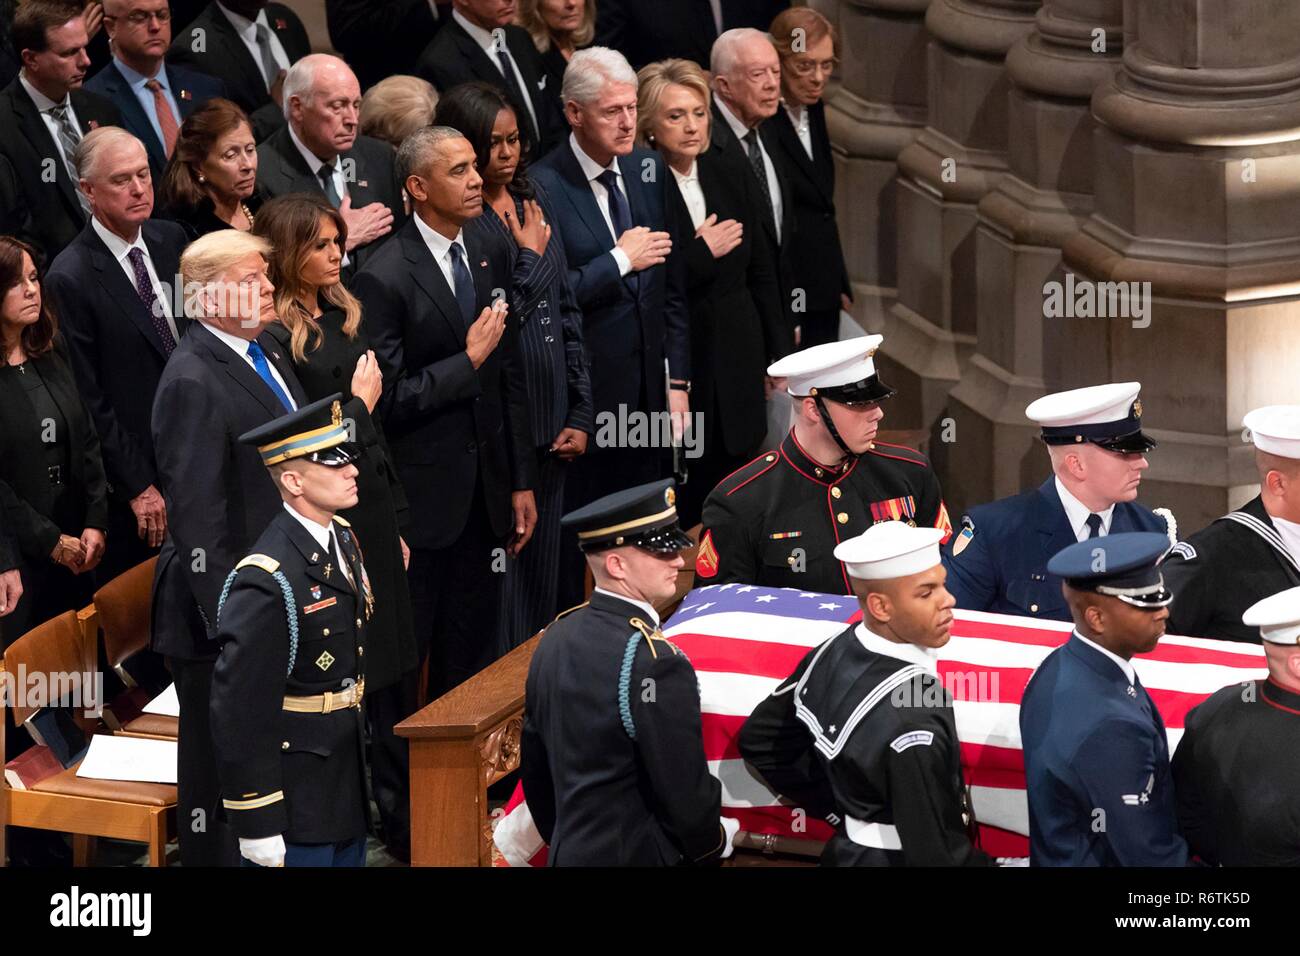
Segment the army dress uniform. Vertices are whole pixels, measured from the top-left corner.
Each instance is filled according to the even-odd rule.
[[[1049,477],[1038,488],[969,509],[945,550],[944,563],[949,573],[946,585],[961,609],[1067,621],[1072,618],[1061,589],[1061,579],[1047,571],[1048,561],[1061,550],[1084,538],[1131,532],[1157,532],[1176,537],[1172,514],[1157,513],[1137,502],[1117,502],[1097,515],[1072,496],[1058,477]],[[1140,384],[1135,382],[1101,385],[1048,395],[1027,407],[1026,416],[1042,426],[1042,440],[1049,445],[1068,445],[1089,442],[1119,453],[1144,453],[1155,448],[1157,443],[1141,432]]]
[[[721,784],[710,774],[703,750],[698,680],[689,660],[660,632],[657,614],[651,606],[598,588],[588,603],[561,615],[545,630],[532,659],[527,680],[521,750],[521,777],[530,812],[549,847],[548,863],[553,866],[652,866],[712,863],[730,850],[730,836],[720,819]],[[613,540],[668,553],[691,545],[677,525],[671,481],[660,481],[603,498],[563,518],[565,529],[578,531],[584,551]]]
[[[373,598],[359,545],[346,520],[335,516],[329,530],[308,521],[285,505],[229,577],[218,619],[220,650],[212,685],[211,718],[225,815],[237,836],[247,841],[282,835],[287,848],[286,865],[295,865],[295,856],[347,844],[346,850],[326,857],[336,865],[362,865],[369,818],[365,779],[363,700],[366,628],[373,611]],[[327,403],[329,399],[283,417],[243,438],[260,435]],[[264,459],[275,445],[261,446]]]
[[[1050,653],[1033,674],[1022,697],[1019,717],[1026,777],[1032,866],[1181,866],[1187,862],[1187,845],[1177,831],[1174,789],[1170,773],[1167,735],[1163,720],[1131,664],[1082,636],[1077,628],[1065,644]],[[1075,543],[1054,557],[1048,568],[1075,588],[1115,596],[1133,605],[1153,610],[1166,606],[1171,598],[1156,567],[1168,540],[1156,533],[1128,533]]]
[[[1300,734],[1300,694],[1269,677],[1220,689],[1188,713],[1184,732],[1172,761],[1180,828],[1192,851],[1207,864],[1227,866],[1300,866],[1300,817],[1295,813],[1296,794],[1300,792],[1300,752],[1294,744]],[[1256,603],[1243,614],[1247,626],[1257,629],[1265,642],[1294,647],[1300,639],[1300,587],[1293,587]]]
[[[811,395],[818,401],[823,421],[846,456],[836,468],[813,460],[800,445],[792,428],[777,451],[765,453],[721,481],[707,497],[703,511],[703,530],[696,561],[696,576],[707,583],[740,583],[834,594],[851,594],[848,572],[832,553],[838,544],[858,535],[877,522],[899,520],[915,526],[939,528],[948,536],[951,526],[937,477],[925,455],[911,448],[875,441],[862,455],[853,454],[839,436],[825,408],[826,399],[850,405],[881,402],[895,393],[877,377],[872,356],[883,338],[877,335],[814,347],[788,357],[768,368],[769,375],[786,378],[791,396]]]

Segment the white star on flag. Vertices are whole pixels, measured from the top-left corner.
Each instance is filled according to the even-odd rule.
[[[751,591],[756,590],[756,586],[750,586],[746,585],[737,589],[735,593],[747,593]]]
[[[768,603],[776,600],[776,596],[772,595],[762,595],[754,599],[757,603]]]
[[[807,592],[802,592],[798,595],[803,598],[815,598],[819,596],[817,593]]]
[[[841,607],[841,604],[831,602],[831,603],[819,603],[819,609],[830,610],[835,610]]]

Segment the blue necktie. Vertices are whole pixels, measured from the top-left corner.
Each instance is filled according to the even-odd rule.
[[[608,206],[614,234],[615,242],[633,225],[627,199],[618,187],[618,174],[612,170],[605,170],[596,179],[606,188],[608,195]]]
[[[455,295],[461,310],[464,323],[467,329],[475,320],[476,291],[474,283],[465,259],[465,252],[459,243],[453,242],[450,246],[452,270],[455,288]]]
[[[264,351],[256,341],[249,341],[247,352],[259,377],[264,381],[282,404],[286,411],[294,411],[294,404],[276,380],[272,373]]]

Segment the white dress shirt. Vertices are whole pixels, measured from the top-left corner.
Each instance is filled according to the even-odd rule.
[[[27,79],[24,71],[19,74],[20,82],[40,113],[41,118],[66,166],[72,167],[72,157],[64,155],[60,134],[60,124],[48,111],[61,105],[67,110],[67,117],[80,136],[81,128],[70,101],[70,96],[65,95],[62,105],[52,101],[33,86]]]
[[[617,157],[612,158],[608,166],[602,166],[584,152],[578,142],[575,135],[571,133],[569,140],[570,146],[588,182],[601,213],[616,244],[619,237],[615,233],[609,205],[609,195],[604,185],[596,180],[605,170],[613,170],[618,176],[618,183],[626,201],[627,193],[618,164]],[[620,277],[628,275],[632,270],[631,261],[627,254],[616,245],[610,252],[618,265]],[[630,212],[630,200],[628,206]]]
[[[182,122],[181,114],[177,101],[170,88],[164,65],[160,63],[157,71],[153,77],[144,76],[125,64],[119,59],[114,58],[114,63],[142,108],[161,145],[166,145],[156,107],[154,93],[145,86],[152,79],[156,79],[161,86],[164,97],[171,111],[178,130]]]
[[[208,321],[200,320],[202,325],[210,332],[245,361],[250,368],[256,373],[256,367],[248,351],[249,341],[226,332]],[[273,362],[268,357],[267,364],[272,376],[282,389],[293,410],[297,410],[298,406],[290,389]]]
[[[279,68],[287,71],[291,65],[288,55],[279,40],[275,30],[270,27],[265,9],[261,10],[255,19],[251,20],[231,10],[218,1],[217,6],[231,24],[236,33],[249,51],[260,72],[262,72],[262,63],[261,50],[257,42],[257,25],[265,26],[270,33],[270,44],[272,56]]]
[[[649,603],[621,594],[616,593],[599,587],[593,588],[593,593],[599,593],[612,598],[633,604],[645,612],[647,622],[653,628],[659,626],[660,620],[657,611]]]
[[[330,551],[330,541],[332,526],[321,525],[297,511],[286,502],[283,502],[283,507],[311,536],[320,546],[324,551]],[[354,583],[348,562],[341,550],[341,546],[335,534],[333,554],[340,569],[349,583]]]
[[[864,648],[871,652],[895,658],[904,662],[920,666],[936,677],[938,654],[937,650],[908,643],[900,643],[888,640],[867,628],[862,622],[855,626],[855,635]]]
[[[810,114],[807,106],[787,104],[784,107],[799,139],[810,160],[814,160],[814,154],[811,133]]]
[[[1134,684],[1136,680],[1135,670],[1131,662],[1122,658],[1085,637],[1076,629],[1072,634],[1083,643],[1099,652],[1114,662],[1124,673],[1130,685]]]
[[[291,121],[286,124],[292,142],[302,157],[316,182],[320,183],[320,170],[327,164],[304,145],[294,129]],[[341,202],[348,194],[341,156],[336,156],[333,161],[333,167],[332,178],[336,192]],[[345,268],[351,264],[350,256],[345,250],[340,265]]]
[[[1087,540],[1090,532],[1086,521],[1092,512],[1068,491],[1058,477],[1054,479],[1056,489],[1072,531],[1075,535],[1077,542]],[[1109,535],[1115,505],[1113,504],[1101,512],[1094,512],[1101,517],[1101,526],[1098,537]]]
[[[764,166],[772,204],[778,242],[780,243],[783,214],[783,199],[774,164],[763,143],[763,139],[759,135],[758,143]],[[725,102],[719,97],[715,97],[715,102],[724,120],[740,142],[740,147],[747,157],[748,151],[744,139],[750,131],[730,110]]]
[[[126,275],[132,287],[136,285],[135,270],[128,256],[132,249],[139,248],[143,253],[143,259],[151,284],[163,311],[163,315],[175,341],[179,342],[180,337],[171,310],[171,298],[164,291],[151,259],[150,253],[143,239],[142,230],[138,231],[134,242],[128,243],[105,227],[96,217],[91,217],[92,227]]]
[[[1296,561],[1300,564],[1300,524],[1295,523],[1269,514],[1270,520],[1277,529],[1287,550]]]
[[[495,33],[475,25],[462,15],[459,9],[453,9],[452,19],[460,25],[479,46],[497,70],[502,71],[498,51],[504,54],[510,65],[516,82],[525,100],[524,105],[528,112],[533,128],[540,132],[540,128],[531,98],[533,92],[525,81],[512,54],[504,40],[504,31],[499,47]]]
[[[684,174],[678,172],[674,167],[669,167],[676,180],[691,219],[694,228],[698,229],[703,221],[707,218],[707,206],[698,175],[698,160],[692,162],[690,170]]]
[[[456,288],[452,264],[451,245],[459,245],[464,255],[464,259],[467,269],[469,265],[469,256],[463,237],[463,230],[451,241],[427,225],[417,212],[412,217],[421,236],[436,262],[454,297]]]

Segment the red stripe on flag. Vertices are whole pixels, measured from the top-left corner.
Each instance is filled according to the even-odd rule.
[[[1017,774],[1020,782],[997,782],[969,781],[978,785],[1024,787],[1023,751],[1019,749],[967,742],[962,742],[960,746],[962,767],[969,769],[978,767],[983,772],[993,775],[1006,775],[1007,780],[1013,780]]]
[[[1029,844],[1028,837],[992,826],[978,825],[979,848],[992,857],[1029,857]]]
[[[746,718],[741,716],[709,714],[702,714],[702,727],[703,747],[706,759],[711,761],[715,760],[736,759],[741,757],[737,742],[739,733]]]
[[[982,665],[958,661],[942,661],[938,661],[938,672],[943,686],[955,700],[982,703],[1008,703],[1018,705],[1022,699],[1025,687],[1033,673],[1032,669]]]
[[[804,646],[750,640],[707,634],[677,632],[670,638],[686,655],[696,671],[731,673],[741,673],[745,675],[783,679],[791,674],[802,659],[811,649]]]
[[[745,832],[756,834],[777,834],[791,838],[824,841],[829,840],[834,833],[834,829],[824,820],[806,817],[802,812],[796,813],[796,807],[780,806],[749,808],[722,808],[722,814],[737,819]],[[797,825],[805,832],[796,832],[792,830]]]

